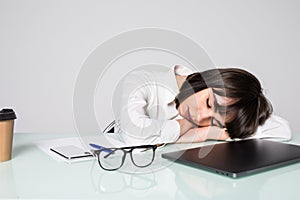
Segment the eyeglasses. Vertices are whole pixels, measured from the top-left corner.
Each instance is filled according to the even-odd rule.
[[[104,148],[97,150],[93,150],[92,152],[97,156],[100,167],[104,169],[105,170],[112,171],[120,169],[123,165],[127,154],[129,153],[131,158],[132,163],[137,167],[146,167],[152,164],[153,161],[155,156],[155,151],[157,147],[157,145],[143,145],[139,146],[126,147],[118,148]]]

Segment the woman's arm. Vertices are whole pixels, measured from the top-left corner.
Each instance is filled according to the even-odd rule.
[[[122,87],[117,107],[116,112],[118,126],[125,142],[129,144],[154,144],[180,142],[201,142],[210,139],[223,140],[225,136],[221,133],[222,129],[218,130],[217,127],[210,127],[197,128],[191,123],[184,119],[181,120],[169,119],[160,120],[151,118],[147,112],[150,100],[159,98],[155,92],[155,84],[150,83],[146,73],[139,72],[133,72],[124,78],[121,83],[121,87]],[[226,139],[228,137],[226,133]]]
[[[123,138],[125,142],[132,145],[147,144],[152,144],[169,143],[174,142],[178,139],[180,132],[180,128],[179,124],[175,119],[171,120],[165,119],[156,119],[155,117],[151,117],[148,110],[160,108],[160,104],[152,108],[148,108],[151,102],[155,104],[157,98],[160,98],[156,94],[156,89],[157,85],[150,82],[151,78],[145,73],[138,71],[129,74],[122,80],[121,85],[121,91],[116,111],[117,121],[118,125]]]
[[[277,140],[281,140],[286,141],[291,139],[292,137],[291,130],[288,122],[284,119],[280,117],[275,115],[271,115],[262,126],[259,126],[256,132],[251,138],[268,138]]]
[[[214,126],[206,126],[208,127],[193,128],[189,130],[185,133],[180,136],[180,138],[175,142],[178,143],[188,143],[199,142],[203,142],[207,140],[225,140],[229,138],[229,136],[225,129],[222,129],[218,127]]]
[[[229,136],[225,129],[221,129],[221,128],[215,126],[197,127],[186,119],[185,119],[176,120],[179,122],[180,128],[180,136],[176,143],[188,143],[199,142],[203,142],[209,139],[216,140],[225,140],[229,138]]]
[[[268,138],[278,140],[290,140],[292,136],[290,128],[288,122],[282,118],[274,115],[270,115],[272,116],[266,121],[264,125],[258,127],[258,128],[254,136],[250,137],[251,138]],[[182,143],[201,142],[205,141],[209,139],[216,140],[225,140],[229,138],[229,136],[227,132],[223,129],[221,129],[217,127],[208,126],[206,127],[196,128],[192,128],[181,134],[180,138],[175,142],[178,143]]]

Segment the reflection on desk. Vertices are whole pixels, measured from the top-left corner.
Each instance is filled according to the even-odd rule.
[[[40,199],[44,198],[77,199],[148,199],[239,199],[286,199],[299,199],[300,195],[300,191],[297,186],[300,185],[300,164],[296,164],[247,177],[239,179],[232,179],[177,163],[173,163],[157,155],[154,165],[150,168],[143,169],[143,168],[134,168],[129,158],[128,166],[123,168],[128,170],[109,172],[100,168],[96,160],[70,164],[55,161],[37,148],[33,146],[32,142],[37,140],[46,139],[52,139],[62,137],[73,137],[69,134],[62,135],[46,134],[16,134],[14,141],[13,159],[11,161],[0,163],[0,198],[36,198]],[[164,151],[175,150],[179,149],[183,146],[177,145],[169,145]],[[199,144],[200,145],[211,144],[211,142]],[[295,140],[294,143],[300,140]]]
[[[140,173],[125,173],[121,171],[105,171],[99,168],[98,164],[95,161],[92,165],[91,174],[91,179],[94,189],[100,193],[115,193],[122,192],[125,190],[135,190],[140,191],[144,194],[150,189],[156,186],[157,184],[156,177],[154,172]],[[140,169],[136,169],[137,171]]]
[[[16,198],[18,197],[17,194],[16,190],[14,174],[13,170],[12,163],[11,161],[6,161],[8,162],[1,163],[0,168],[0,197],[3,198]]]
[[[291,198],[292,199],[298,199],[300,196],[300,191],[297,189],[298,185],[293,184],[293,181],[300,183],[300,164],[295,164],[285,167],[258,174],[253,176],[236,179],[232,179],[203,171],[190,167],[190,169],[180,170],[181,167],[175,165],[171,167],[175,175],[175,182],[178,189],[176,196],[176,199],[192,199],[196,196],[202,199],[240,199],[241,197],[244,199],[284,199],[288,193],[289,198],[293,196],[298,198]]]

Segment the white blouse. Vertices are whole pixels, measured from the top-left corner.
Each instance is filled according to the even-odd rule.
[[[180,127],[176,119],[181,117],[175,107],[174,97],[178,94],[179,90],[176,80],[175,75],[187,75],[194,72],[185,67],[176,65],[173,69],[151,70],[138,70],[131,72],[123,78],[120,84],[121,88],[120,100],[115,111],[117,116],[116,121],[116,130],[120,133],[127,144],[149,144],[172,143],[178,139],[180,134]],[[274,115],[271,115],[264,125],[259,126],[256,132],[251,138],[268,138],[285,140],[289,140],[291,137],[291,131],[288,122],[282,118]]]

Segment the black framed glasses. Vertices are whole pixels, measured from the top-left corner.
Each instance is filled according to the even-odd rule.
[[[123,165],[127,154],[130,154],[131,160],[133,164],[137,167],[146,167],[152,164],[153,161],[155,156],[155,150],[157,149],[157,145],[143,145],[139,146],[135,146],[118,148],[104,148],[97,150],[93,150],[92,152],[97,156],[98,162],[101,168],[105,170],[112,171],[120,169]]]

